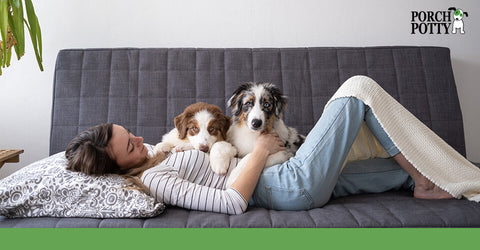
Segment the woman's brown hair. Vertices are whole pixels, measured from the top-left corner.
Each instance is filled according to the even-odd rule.
[[[119,174],[123,176],[127,181],[136,186],[142,191],[148,194],[148,189],[140,180],[138,176],[147,169],[157,164],[165,159],[165,154],[159,153],[152,158],[147,160],[137,168],[130,169],[125,172],[120,170],[120,169],[116,162],[110,158],[107,152],[107,147],[113,132],[113,124],[109,123],[102,124],[92,127],[78,134],[76,137],[71,140],[66,149],[65,154],[67,161],[67,169],[72,171],[81,172],[90,175]]]
[[[113,130],[113,124],[109,123],[102,124],[92,127],[80,133],[74,138],[71,140],[66,149],[65,155],[67,159],[67,169],[78,172],[82,172],[88,175],[100,175],[113,173],[118,175],[120,169],[116,162],[109,157],[107,150],[108,143],[112,136]]]

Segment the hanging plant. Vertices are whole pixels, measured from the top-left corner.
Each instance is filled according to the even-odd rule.
[[[37,17],[34,10],[34,7],[31,0],[24,0],[27,17],[25,20],[24,15],[24,10],[22,0],[0,0],[0,31],[1,35],[0,50],[0,64],[0,76],[2,73],[2,68],[9,67],[12,54],[12,46],[14,49],[18,61],[25,53],[25,36],[24,27],[27,27],[31,38],[35,53],[37,62],[41,71],[43,71],[42,58],[42,49],[41,32]]]

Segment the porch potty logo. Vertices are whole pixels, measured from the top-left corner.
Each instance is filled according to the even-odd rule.
[[[468,17],[468,13],[462,10],[455,7],[451,7],[447,10],[441,11],[411,11],[411,34],[451,34],[456,34],[458,31],[461,35],[465,33],[464,24],[464,18]]]

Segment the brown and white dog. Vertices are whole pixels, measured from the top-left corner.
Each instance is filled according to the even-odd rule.
[[[285,107],[287,103],[287,99],[275,85],[268,83],[247,83],[240,86],[233,94],[227,104],[231,108],[232,114],[232,124],[229,129],[227,139],[229,143],[235,147],[238,153],[237,156],[243,158],[230,175],[227,181],[227,186],[230,186],[236,178],[248,159],[248,154],[252,152],[257,137],[263,132],[276,132],[285,143],[286,150],[274,154],[269,157],[265,166],[267,167],[282,163],[294,155],[306,138],[299,134],[294,128],[286,126],[282,118]],[[227,143],[222,143],[213,148],[210,156],[219,159],[217,155],[217,148],[221,145],[224,151],[229,151]],[[228,166],[226,159],[218,162]],[[216,162],[211,162],[213,168],[222,168],[219,166],[215,166]]]
[[[155,152],[175,152],[196,149],[208,153],[214,143],[225,140],[227,136],[227,132],[231,123],[230,117],[224,115],[218,106],[201,102],[198,102],[187,107],[182,114],[178,115],[174,120],[175,127],[168,133],[162,137],[162,141],[155,146]]]

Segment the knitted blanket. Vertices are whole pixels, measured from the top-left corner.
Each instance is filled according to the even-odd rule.
[[[355,97],[361,100],[372,109],[373,113],[381,125],[397,147],[404,155],[407,160],[421,173],[438,186],[452,195],[457,198],[465,197],[470,200],[480,202],[480,169],[474,165],[461,155],[425,125],[391,96],[372,79],[364,76],[354,76],[346,81],[337,91],[329,101],[326,106],[335,99],[343,97]],[[363,136],[357,138],[349,155],[352,158],[352,151],[366,145],[371,144],[371,142],[365,142],[365,138],[369,138],[373,137],[370,131],[370,136]]]

